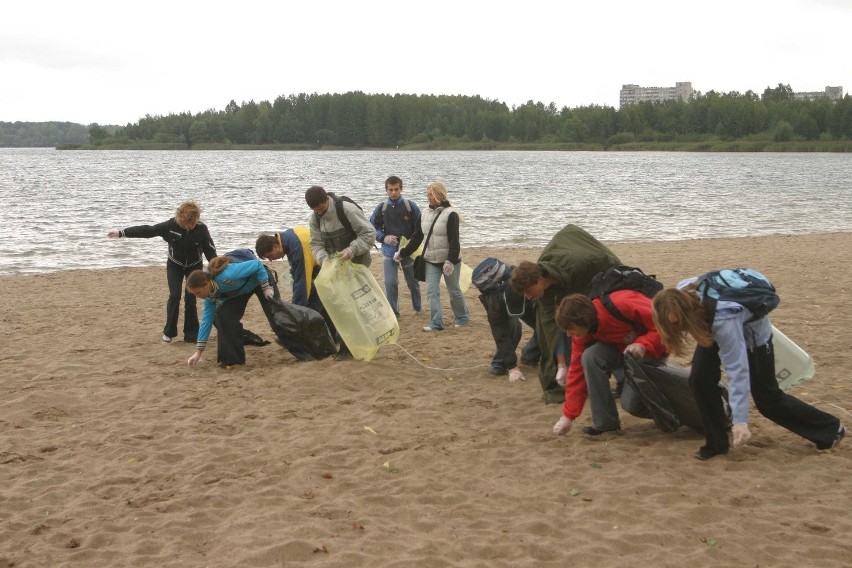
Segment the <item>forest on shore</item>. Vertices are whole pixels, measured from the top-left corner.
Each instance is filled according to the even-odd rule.
[[[57,142],[59,148],[120,149],[471,149],[738,151],[852,151],[852,98],[804,100],[797,98],[790,86],[781,84],[758,95],[754,92],[696,93],[689,101],[645,102],[616,108],[596,105],[557,109],[554,103],[530,102],[510,109],[505,103],[476,96],[343,93],[339,94],[303,94],[277,97],[274,102],[230,102],[225,109],[142,117],[138,122],[122,126],[89,125],[87,142]],[[0,145],[7,146],[6,124],[0,122]]]

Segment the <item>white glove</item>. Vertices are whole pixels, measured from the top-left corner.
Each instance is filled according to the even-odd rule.
[[[746,423],[734,424],[732,429],[733,437],[733,444],[735,447],[739,447],[743,445],[751,439],[752,435]]]
[[[268,287],[263,288],[263,293],[266,299],[272,299],[274,296],[274,291],[272,287],[270,286],[266,286]]]
[[[339,257],[343,260],[351,260],[353,256],[353,252],[351,248],[348,247],[339,252]]]
[[[559,365],[555,378],[557,383],[564,388],[566,385],[567,367],[563,365]]]
[[[398,237],[393,235],[386,235],[383,239],[383,243],[387,245],[397,245],[398,243]]]
[[[632,356],[637,359],[641,359],[645,356],[646,352],[646,348],[641,344],[637,343],[633,343],[625,347],[624,354],[628,354]]]
[[[393,256],[393,261],[398,263],[401,262],[402,259],[401,254],[399,251],[396,251]]]
[[[553,431],[554,435],[560,436],[564,435],[569,432],[572,426],[573,422],[572,420],[564,416],[563,416],[553,425]]]
[[[445,275],[449,275],[453,274],[454,270],[454,266],[453,265],[449,260],[445,260],[445,261],[443,265],[443,272]]]
[[[110,238],[119,238],[120,236],[120,231],[118,230],[110,230],[106,235]]]
[[[526,379],[520,369],[516,367],[509,371],[509,382],[525,381]]]

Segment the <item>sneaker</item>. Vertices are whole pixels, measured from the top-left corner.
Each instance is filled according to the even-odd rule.
[[[172,338],[164,334],[162,337],[162,341],[166,343],[170,343],[172,340]]]
[[[434,328],[430,326],[426,326],[422,328],[424,332],[429,332],[440,331],[443,329],[441,328]]]
[[[817,445],[817,449],[823,450],[824,449],[833,449],[837,447],[842,439],[845,437],[846,432],[846,428],[841,424],[836,434],[834,439],[830,445]]]
[[[604,434],[608,432],[616,432],[620,431],[620,425],[615,427],[617,428],[606,430],[601,430],[594,427],[588,426],[583,428],[583,433],[590,436],[599,436]]]
[[[506,369],[498,367],[491,367],[489,372],[493,375],[501,376],[506,374],[507,376],[508,372]]]
[[[727,448],[716,449],[705,445],[706,446],[701,446],[695,455],[695,458],[704,461],[708,460],[717,455],[723,455],[728,453],[729,449]]]
[[[465,322],[467,323],[458,324],[458,323],[454,325],[455,328],[459,328],[467,326],[469,322]]]

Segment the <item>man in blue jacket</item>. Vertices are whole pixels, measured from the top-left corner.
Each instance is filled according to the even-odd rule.
[[[271,235],[263,234],[258,237],[255,248],[258,257],[265,260],[279,260],[286,256],[288,261],[290,273],[293,281],[292,292],[292,303],[310,308],[320,313],[324,313],[321,302],[313,285],[313,281],[319,271],[319,267],[315,263],[310,247],[310,232],[307,226],[298,226]]]
[[[396,176],[389,176],[385,182],[385,187],[388,198],[378,205],[369,219],[376,230],[376,241],[382,243],[381,248],[384,259],[383,267],[385,294],[395,315],[399,318],[398,293],[398,264],[402,267],[403,273],[411,295],[412,306],[415,314],[419,314],[421,309],[421,301],[420,283],[413,275],[413,259],[407,257],[397,264],[393,259],[394,254],[399,248],[400,237],[410,238],[420,224],[420,210],[417,204],[401,196],[403,185],[402,179]]]

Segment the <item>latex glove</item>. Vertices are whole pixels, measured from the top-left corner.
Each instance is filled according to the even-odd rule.
[[[444,275],[449,275],[453,274],[454,270],[454,266],[453,265],[449,260],[445,260],[444,264],[443,265],[443,271]]]
[[[274,291],[272,287],[270,286],[266,286],[268,287],[263,288],[263,293],[265,298],[268,299],[272,299],[274,296]]]
[[[739,423],[732,426],[733,440],[733,446],[738,447],[742,446],[749,441],[752,435],[746,423]]]
[[[383,243],[387,245],[397,245],[398,243],[398,237],[393,235],[386,235],[383,240]]]
[[[526,379],[520,369],[517,367],[509,370],[509,382],[525,381]]]
[[[402,259],[401,254],[399,251],[396,251],[393,256],[393,261],[398,263],[401,262]]]
[[[339,257],[343,260],[351,260],[353,257],[353,252],[351,248],[348,247],[339,252]]]
[[[188,360],[187,362],[190,367],[195,367],[201,358],[203,353],[203,351],[196,351],[196,353],[191,356]]]
[[[110,230],[106,235],[110,238],[119,238],[120,236],[120,231],[118,230]]]
[[[563,365],[559,365],[556,375],[556,381],[563,389],[566,385],[567,367]]]
[[[646,348],[641,344],[637,343],[632,343],[625,348],[624,354],[632,356],[637,359],[643,359],[646,353]]]
[[[564,435],[569,432],[573,424],[572,420],[564,416],[563,416],[553,425],[553,431],[554,435],[560,436]]]

